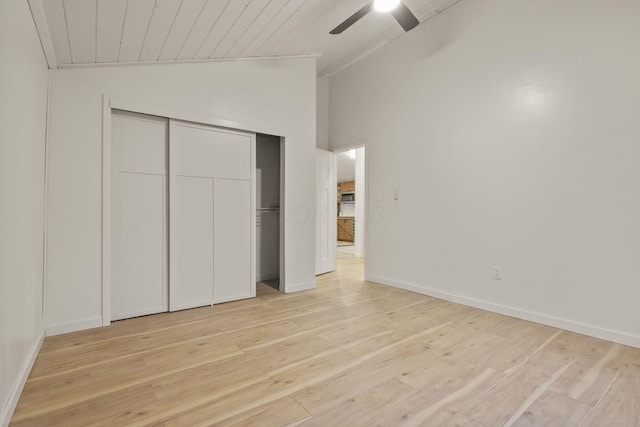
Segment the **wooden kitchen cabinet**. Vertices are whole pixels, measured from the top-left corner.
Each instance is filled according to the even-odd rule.
[[[354,242],[354,217],[338,217],[337,221],[338,239],[339,241],[343,241]]]
[[[355,193],[355,183],[356,182],[353,181],[349,182],[343,182],[338,184],[338,189],[339,193]]]

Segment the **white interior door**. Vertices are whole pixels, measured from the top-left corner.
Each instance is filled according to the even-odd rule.
[[[322,274],[336,270],[337,228],[337,187],[335,167],[335,153],[320,149],[316,149],[316,268],[316,274]]]
[[[170,284],[170,310],[172,311],[240,299],[255,296],[255,135],[174,120],[170,120],[170,127]]]
[[[112,116],[112,191],[111,300],[111,319],[116,320],[166,311],[168,307],[167,192],[168,119],[125,112],[114,112]]]

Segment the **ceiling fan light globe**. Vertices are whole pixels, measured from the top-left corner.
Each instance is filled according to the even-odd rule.
[[[388,12],[394,9],[399,5],[401,0],[374,0],[374,9],[379,12]]]

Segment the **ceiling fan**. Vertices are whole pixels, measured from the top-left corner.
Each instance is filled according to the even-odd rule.
[[[340,34],[374,9],[379,12],[390,12],[406,32],[416,27],[420,22],[405,4],[402,0],[372,0],[363,7],[331,31],[330,34]]]

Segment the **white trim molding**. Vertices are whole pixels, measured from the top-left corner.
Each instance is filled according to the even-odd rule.
[[[102,183],[102,195],[101,228],[101,256],[102,260],[101,267],[101,279],[102,301],[101,311],[102,319],[101,326],[109,326],[111,323],[111,220],[111,142],[112,138],[111,131],[111,121],[112,111],[109,98],[103,95],[102,146]]]
[[[46,331],[46,337],[53,336],[73,332],[89,329],[96,328],[103,326],[102,317],[97,317],[93,318],[89,318],[75,321],[59,323],[47,326]]]
[[[640,336],[604,328],[572,320],[560,318],[548,315],[503,305],[450,293],[428,287],[400,281],[384,277],[370,275],[366,278],[369,281],[402,289],[433,297],[447,301],[480,309],[540,324],[552,327],[630,346],[640,348]]]
[[[233,131],[237,131],[278,136],[285,139],[287,134],[280,129],[274,128],[268,123],[247,123],[230,120],[194,111],[189,111],[181,109],[173,109],[159,108],[152,104],[140,103],[134,100],[119,98],[113,98],[103,94],[103,111],[108,110],[110,116],[112,108],[114,109],[184,121],[205,125],[209,125],[228,129]]]
[[[315,289],[317,288],[317,281],[313,281],[296,284],[289,285],[286,289],[286,293],[292,293],[305,291]]]
[[[322,54],[302,54],[300,55],[286,55],[276,56],[254,57],[222,58],[195,59],[177,60],[138,61],[130,62],[95,62],[87,63],[65,64],[59,64],[58,68],[62,69],[77,68],[98,68],[107,67],[130,66],[158,65],[177,64],[211,63],[222,62],[247,61],[261,61],[284,60],[291,60],[317,58]]]
[[[58,67],[58,64],[51,36],[42,2],[41,0],[28,0],[28,2],[35,25],[49,69],[54,69]]]

